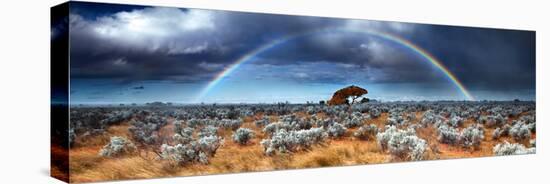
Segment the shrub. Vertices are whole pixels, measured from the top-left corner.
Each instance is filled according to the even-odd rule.
[[[509,134],[509,132],[511,128],[512,127],[508,124],[506,124],[502,126],[501,129],[501,136],[508,136]]]
[[[417,119],[416,115],[413,111],[413,113],[407,113],[405,119],[409,121],[413,121]]]
[[[359,128],[354,132],[353,136],[363,140],[368,140],[374,138],[378,132],[378,128],[376,125],[372,124],[368,125],[364,125]]]
[[[130,122],[131,126],[128,130],[132,133],[133,139],[140,143],[145,144],[154,144],[158,141],[158,137],[156,133],[155,133],[161,126],[160,124],[156,124],[157,120],[157,118],[148,118],[149,121],[132,121]],[[163,122],[158,122],[161,123]]]
[[[282,116],[281,121],[282,125],[281,127],[286,129],[289,130],[293,130],[308,129],[312,127],[313,125],[314,124],[310,121],[306,119],[302,119],[298,118],[293,114],[289,115]]]
[[[449,123],[451,126],[457,128],[455,127],[459,127],[463,125],[464,121],[464,119],[458,116],[455,116],[451,118],[449,122]]]
[[[173,161],[179,165],[184,165],[188,163],[197,162],[204,164],[208,164],[209,157],[214,156],[217,150],[222,144],[223,140],[216,136],[208,136],[200,138],[198,141],[192,141],[187,144],[176,144],[175,146],[171,146],[164,143],[161,147],[160,159]]]
[[[236,132],[232,135],[233,141],[242,145],[245,145],[248,141],[254,137],[254,132],[251,130],[247,128],[240,128],[235,131]]]
[[[199,155],[202,153],[198,153],[198,149],[194,146],[191,144],[184,145],[182,144],[178,144],[174,146],[170,146],[164,143],[161,147],[161,152],[160,157],[161,159],[170,160],[175,162],[180,165],[184,165],[191,162],[195,161],[199,161]],[[205,162],[203,157],[203,160],[200,162]],[[206,157],[206,164],[208,160]],[[202,155],[206,155],[203,152]]]
[[[503,133],[503,130],[499,129],[501,128],[497,128],[493,131],[492,138],[495,140],[501,137]]]
[[[193,139],[193,135],[194,129],[192,128],[187,127],[183,129],[178,133],[174,134],[173,138],[176,143],[182,144],[186,144],[192,141]]]
[[[460,135],[460,142],[463,147],[473,147],[476,149],[480,147],[481,142],[484,138],[484,132],[483,127],[479,126],[481,125],[475,124],[477,125],[472,125],[462,130],[461,134]]]
[[[271,123],[264,127],[263,132],[264,132],[269,135],[272,135],[279,130],[283,129],[285,130],[289,130],[291,129],[288,125],[283,123],[284,122],[274,122],[276,123]]]
[[[143,121],[147,123],[148,124],[155,124],[159,125],[159,127],[166,124],[167,122],[166,118],[162,116],[155,114],[154,115],[148,116],[143,119]]]
[[[376,109],[372,109],[370,112],[371,117],[377,118],[380,117],[380,116],[382,112],[380,110]]]
[[[394,109],[394,110],[390,112],[386,122],[385,124],[387,125],[394,126],[404,125],[408,123],[408,120],[403,118],[402,113],[399,109]]]
[[[202,122],[198,119],[192,118],[193,119],[189,119],[187,122],[187,126],[192,127],[194,128],[199,126]]]
[[[276,151],[278,151],[282,153],[286,153],[288,151],[287,148],[288,143],[289,145],[288,133],[286,130],[282,129],[283,130],[276,131],[271,138],[272,139],[264,139],[260,142],[264,147],[264,151],[266,155],[274,155]]]
[[[388,148],[388,143],[392,136],[397,133],[397,127],[393,126],[386,126],[385,129],[385,131],[377,133],[377,139],[378,143],[382,150],[387,150]],[[409,134],[412,135],[414,134]],[[408,133],[410,133],[409,131]]]
[[[289,116],[283,116],[281,121],[273,123],[271,123],[265,126],[263,130],[266,134],[272,135],[274,133],[279,130],[284,129],[288,131],[292,130],[311,129],[309,128],[313,127],[313,123],[310,121],[306,119],[298,119],[293,115]]]
[[[180,134],[182,130],[183,132],[183,127],[184,129],[183,124],[184,124],[183,121],[179,120],[175,120],[174,123],[174,132],[179,134],[179,132]]]
[[[260,142],[264,147],[264,151],[266,155],[273,155],[277,152],[282,153],[292,152],[297,151],[303,149],[309,149],[313,145],[322,143],[328,136],[324,129],[320,128],[313,128],[306,130],[298,130],[288,131],[284,129],[279,130],[272,135],[271,139],[264,139]]]
[[[218,129],[218,128],[211,125],[204,127],[201,129],[200,130],[198,134],[198,137],[202,137],[213,136],[217,135]]]
[[[231,119],[222,119],[221,122],[221,126],[227,129],[236,130],[241,126],[242,122],[242,120],[240,119],[233,120]]]
[[[438,138],[437,138],[439,142],[447,144],[451,144],[453,145],[458,143],[460,139],[460,134],[457,130],[457,129],[444,124],[444,125],[439,126],[438,131]]]
[[[388,125],[393,126],[399,125],[398,119],[397,119],[393,117],[388,117],[386,123],[384,124]]]
[[[363,125],[363,122],[365,118],[363,118],[362,114],[358,112],[354,112],[351,117],[346,118],[343,122],[343,125],[348,128],[351,128]]]
[[[480,124],[484,124],[488,121],[488,117],[486,116],[479,116],[477,119],[477,123]]]
[[[507,118],[503,117],[503,116],[499,114],[495,116],[487,116],[487,120],[486,120],[485,124],[487,127],[491,127],[500,126],[506,123]]]
[[[173,138],[176,143],[182,144],[186,144],[192,141],[193,139],[193,138],[184,134],[185,135],[179,134],[174,134]]]
[[[532,133],[536,132],[536,122],[534,122],[527,124],[527,125],[529,129]]]
[[[448,120],[441,118],[437,118],[435,121],[435,123],[433,125],[434,128],[439,128],[441,126],[448,126]]]
[[[220,137],[213,135],[208,135],[210,136],[206,136],[199,138],[198,143],[200,150],[210,156],[214,156],[218,148],[221,146],[222,140]]]
[[[378,143],[382,148],[384,150],[388,149],[393,158],[405,159],[414,160],[422,160],[427,146],[426,141],[422,139],[417,137],[415,131],[412,129],[403,130],[399,130],[394,126],[387,126],[385,131],[377,134]]]
[[[331,119],[320,119],[316,121],[317,128],[318,127],[322,127],[326,129],[329,129],[327,128],[331,126],[335,123],[337,123]]]
[[[328,128],[328,135],[332,137],[340,137],[344,135],[347,129],[342,124],[338,123],[334,123],[333,125]]]
[[[531,132],[528,125],[524,124],[523,121],[518,121],[520,122],[517,122],[510,128],[509,133],[516,141],[522,141],[530,138],[531,136]]]
[[[507,136],[509,133],[510,127],[507,123],[506,125],[502,126],[502,128],[498,127],[495,129],[492,135],[493,140],[494,139],[497,139],[503,136]]]
[[[129,120],[132,116],[132,113],[128,111],[114,111],[107,114],[106,113],[106,118],[102,120],[101,121],[100,123],[104,125],[112,125],[117,124],[123,121]]]
[[[183,135],[187,135],[192,137],[193,133],[195,130],[194,128],[186,127],[187,128],[183,128],[180,132],[177,132]]]
[[[438,141],[442,143],[454,145],[459,144],[465,148],[470,147],[478,148],[484,138],[484,134],[483,127],[476,125],[472,125],[464,129],[460,132],[455,128],[449,126],[445,124],[443,124],[438,127]],[[500,131],[498,128],[494,131]],[[495,133],[498,134],[500,133]]]
[[[262,119],[255,121],[255,123],[256,127],[261,128],[259,127],[263,127],[269,124],[270,124],[269,118],[268,116],[264,116]]]
[[[520,120],[525,122],[527,124],[536,123],[536,120],[534,112],[535,111],[531,112],[527,115],[521,117]]]
[[[433,110],[427,110],[423,115],[422,120],[421,118],[420,125],[421,123],[423,127],[427,127],[427,126],[435,123],[436,121],[436,117],[437,117]]]
[[[412,129],[416,131],[418,129],[422,127],[422,125],[418,124],[412,124],[407,127],[408,128]]]
[[[109,157],[116,157],[124,155],[131,154],[135,153],[137,150],[136,146],[130,141],[123,137],[113,136],[115,137],[111,137],[110,142],[101,149],[99,153],[100,156]]]
[[[408,136],[403,139],[403,140],[396,142],[398,146],[394,147],[390,147],[390,153],[391,151],[393,155],[400,155],[408,152],[408,158],[411,160],[415,160],[415,161],[424,159],[424,154],[427,146],[426,141],[416,136]],[[394,146],[394,143],[389,144]]]
[[[344,121],[343,120],[343,125],[348,128],[351,128],[359,126],[363,124],[363,119],[358,117],[351,117],[353,118],[349,118]]]
[[[529,154],[536,153],[536,148],[524,148],[526,147],[522,145],[517,143],[511,144],[507,142],[503,142],[505,143],[497,144],[497,145],[493,147],[493,153],[500,156],[503,155],[512,155],[525,154]]]
[[[209,159],[206,153],[202,152],[199,152],[199,162],[203,164],[207,164],[209,163]]]
[[[321,128],[313,128],[311,129],[305,130],[291,131],[289,137],[292,139],[295,146],[291,146],[292,148],[296,147],[300,148],[308,148],[315,144],[317,144],[323,142],[328,136],[328,134]]]

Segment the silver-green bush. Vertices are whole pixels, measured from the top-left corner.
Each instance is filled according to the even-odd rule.
[[[409,160],[423,160],[425,151],[427,147],[426,141],[416,136],[416,132],[412,129],[403,130],[399,130],[394,126],[386,126],[386,130],[377,134],[378,143],[382,148],[384,150],[388,150],[394,159],[396,158],[400,159]]]
[[[240,128],[235,131],[235,132],[232,136],[234,142],[239,143],[239,144],[244,145],[248,143],[248,141],[254,137],[254,132],[251,130],[247,128]]]
[[[123,137],[113,136],[115,137],[111,137],[110,142],[101,149],[99,153],[100,156],[109,157],[116,157],[135,153],[137,150],[136,146],[130,141]]]
[[[507,142],[503,142],[505,143],[497,144],[497,145],[493,147],[493,153],[500,156],[503,155],[512,155],[527,154],[531,154],[536,153],[536,148],[526,148],[523,145],[516,143],[511,144]]]

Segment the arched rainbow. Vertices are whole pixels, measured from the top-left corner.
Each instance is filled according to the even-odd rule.
[[[201,100],[216,86],[227,76],[244,64],[253,60],[256,56],[277,46],[290,41],[296,38],[308,35],[322,33],[328,33],[328,31],[340,31],[366,34],[374,36],[396,43],[409,49],[420,56],[424,58],[437,68],[444,73],[447,78],[454,83],[454,84],[467,99],[473,101],[475,99],[453,73],[441,63],[438,59],[420,47],[403,38],[387,33],[370,30],[333,29],[322,29],[322,30],[290,35],[274,40],[255,49],[242,56],[224,70],[216,75],[214,79],[208,83],[208,84],[200,93],[196,98],[197,102]]]

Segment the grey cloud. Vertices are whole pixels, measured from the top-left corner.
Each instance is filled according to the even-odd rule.
[[[124,81],[167,80],[178,82],[194,82],[208,80],[227,67],[243,55],[277,38],[324,29],[350,29],[354,30],[369,29],[394,34],[409,40],[428,51],[438,58],[469,87],[511,89],[516,87],[527,88],[534,88],[534,33],[530,32],[481,29],[361,20],[355,20],[218,11],[186,9],[144,7],[95,17],[83,16],[74,11],[70,17],[71,33],[71,75],[76,78],[95,78]],[[297,80],[307,82],[346,82],[346,77],[336,76],[351,71],[357,73],[356,79],[382,83],[403,82],[435,82],[446,80],[443,75],[426,61],[400,45],[373,36],[342,31],[300,37],[259,55],[254,63],[259,67],[263,65],[284,66],[305,66],[309,63],[331,63],[349,68],[323,68],[325,75],[320,75],[316,69],[309,69],[289,76]],[[254,78],[261,79],[270,77],[262,73]]]

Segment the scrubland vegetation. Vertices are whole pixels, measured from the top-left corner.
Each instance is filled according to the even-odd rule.
[[[535,102],[407,102],[377,103],[332,106],[311,104],[206,105],[168,106],[75,107],[71,108],[70,143],[70,181],[76,182],[209,174],[332,166],[474,157],[536,153],[536,135]]]

